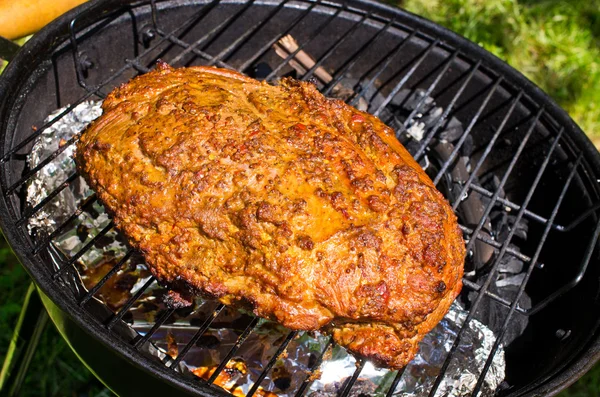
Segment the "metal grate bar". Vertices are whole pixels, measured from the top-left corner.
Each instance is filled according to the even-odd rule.
[[[155,279],[152,275],[147,281],[134,295],[130,297],[127,301],[122,307],[120,311],[110,320],[106,326],[109,331],[117,322],[121,320],[126,313],[141,296],[147,289],[155,280]]]
[[[479,185],[475,184],[471,184],[470,189],[485,196],[489,198],[493,196],[493,193]],[[500,197],[496,200],[503,205],[517,211],[521,209],[521,206],[509,200]],[[526,209],[524,215],[543,224],[547,223],[549,220]],[[552,227],[556,229],[561,228],[565,228],[559,225],[552,225]]]
[[[408,80],[414,73],[418,69],[421,64],[437,45],[440,41],[437,39],[431,43],[421,55],[413,64],[409,70],[401,79],[383,101],[377,109],[373,114],[374,116],[378,117],[381,112],[391,101],[402,88]]]
[[[119,261],[107,274],[103,276],[101,280],[85,294],[81,300],[80,299],[79,305],[82,306],[86,304],[102,287],[109,279],[115,275],[118,271],[129,259],[133,253],[133,249],[129,249],[125,254]]]
[[[5,195],[8,195],[12,193],[19,187],[40,170],[57,157],[72,144],[80,138],[77,136],[72,136],[64,145],[60,147],[54,152],[43,160],[36,166],[27,172],[16,182],[12,185],[6,189]]]
[[[201,8],[180,27],[168,33],[167,33],[159,27],[158,18],[158,14],[155,8],[154,0],[151,0],[153,7],[152,11],[153,13],[153,20],[154,32],[164,39],[160,41],[167,40],[174,44],[186,48],[190,47],[190,44],[186,43],[178,38],[175,34],[179,35],[179,38],[183,36],[209,14],[212,9],[217,6],[220,2],[219,0],[215,0]],[[173,46],[169,45],[158,54],[154,59],[160,59],[164,57]],[[196,49],[195,48],[192,52],[206,59],[210,59],[210,56]]]
[[[297,26],[304,17],[308,15],[317,5],[321,4],[321,0],[317,0],[317,1],[313,3],[292,22],[283,32],[279,34],[269,41],[258,50],[254,56],[253,56],[241,65],[238,70],[242,72],[249,68],[250,66],[266,52],[278,41],[283,37],[291,32],[291,30]]]
[[[232,347],[224,358],[207,381],[209,383],[213,383],[222,371],[233,356],[238,350],[255,328],[258,323],[259,319],[258,317],[254,317],[248,325],[243,332],[238,338],[236,342]]]
[[[77,100],[71,105],[66,108],[65,110],[49,121],[36,130],[22,141],[6,152],[0,159],[0,164],[6,162],[9,158],[11,156],[28,144],[36,138],[40,136],[44,131],[56,123],[56,122],[69,113],[76,107],[92,96],[91,92],[86,94]]]
[[[361,358],[356,363],[356,368],[351,378],[346,382],[345,383],[342,389],[339,393],[339,397],[346,397],[350,394],[352,387],[356,381],[358,377],[362,371],[366,362],[366,360]]]
[[[188,29],[192,27],[205,17],[213,8],[220,4],[220,0],[214,0],[207,4],[202,7],[197,11],[187,20],[180,26],[176,29],[172,30],[170,34],[183,33]],[[150,0],[151,5],[152,21],[152,25],[155,32],[162,31],[159,21],[158,12],[156,5],[156,0]]]
[[[478,234],[475,238],[495,248],[501,248],[502,244],[499,242],[483,235]],[[513,256],[520,259],[525,262],[530,262],[531,258],[524,254],[511,248],[507,248],[507,252]],[[473,230],[465,226],[459,224],[459,228],[465,233],[471,237],[474,232]]]
[[[246,395],[246,397],[251,397],[255,394],[259,387],[261,383],[274,365],[281,355],[282,355],[289,344],[295,337],[299,331],[291,331],[287,336],[283,343],[279,347],[275,353],[271,358],[257,379],[254,383],[249,391]]]
[[[496,141],[502,132],[506,124],[510,118],[517,104],[520,100],[523,94],[523,91],[519,91],[517,95],[513,100],[507,112],[498,128],[489,141],[485,149],[483,154],[478,161],[474,168],[472,169],[471,174],[462,189],[460,193],[455,201],[452,206],[452,207],[455,212],[457,208],[461,201],[462,196],[463,197],[473,181],[479,170],[490,153]]]
[[[195,41],[186,48],[174,58],[171,61],[173,64],[179,61],[186,55],[195,50],[202,44],[210,38],[214,39],[213,40],[233,22],[239,18],[247,9],[254,4],[255,0],[248,0],[240,10],[231,15],[207,33],[200,38]],[[205,45],[202,49],[206,49]],[[207,46],[211,43],[209,42]]]
[[[364,96],[383,72],[388,67],[392,60],[394,58],[404,49],[405,45],[411,41],[419,32],[418,30],[414,30],[401,41],[396,47],[396,48],[389,52],[388,55],[379,62],[378,61],[376,72],[363,87],[358,86],[359,90],[348,103],[352,106],[356,106],[361,98]]]
[[[494,194],[490,199],[490,202],[487,206],[482,216],[473,233],[474,237],[478,235],[482,229],[491,211],[496,203],[496,201],[509,177],[528,140],[534,131],[538,121],[545,109],[542,106],[538,111],[534,119],[519,146],[500,182]],[[475,239],[471,238],[466,248],[467,252],[473,249]],[[527,204],[525,201],[519,214],[523,212]],[[532,186],[528,193],[530,193],[534,190]],[[517,229],[513,228],[511,233]]]
[[[7,162],[8,158],[24,147],[37,137],[41,135],[44,131],[70,112],[77,106],[94,95],[95,95],[97,90],[108,84],[121,75],[125,71],[131,67],[131,63],[135,61],[136,62],[152,51],[159,45],[167,39],[165,37],[153,46],[147,49],[139,55],[134,60],[127,63],[98,85],[93,92],[88,92],[81,97],[50,121],[46,123],[8,151],[0,159],[0,163]],[[204,7],[187,22],[180,27],[173,30],[171,34],[173,34],[178,31],[193,23],[196,16],[209,7],[211,8],[218,4],[218,0]]]
[[[481,60],[479,60],[471,69],[464,81],[460,86],[458,90],[444,111],[439,119],[434,126],[429,132],[427,136],[422,141],[418,150],[414,156],[415,160],[419,161],[424,154],[427,147],[434,137],[438,130],[445,122],[448,116],[454,107],[456,103],[469,83],[481,64]]]
[[[184,30],[190,27],[197,22],[211,10],[217,5],[220,4],[220,0],[214,0],[209,3],[205,5],[201,8],[179,27],[172,32],[175,33]],[[152,18],[152,22],[154,30],[158,31],[160,28],[159,18],[159,14],[156,5],[156,0],[150,0]]]
[[[171,34],[166,34],[161,31],[156,31],[160,35],[164,37],[171,42],[185,49],[191,45]],[[202,51],[197,49],[192,49],[192,53],[206,60],[211,60],[212,56]],[[234,70],[233,67],[221,61],[217,62],[217,64],[220,67],[232,70]]]
[[[427,89],[415,108],[411,112],[403,124],[405,128],[411,123],[416,115],[422,108],[426,101],[431,95],[434,89],[435,89],[450,66],[455,60],[460,52],[456,49],[452,54],[444,63],[441,70],[437,74],[436,78],[434,80]]]
[[[226,57],[228,58],[230,54],[238,49],[240,45],[245,43],[248,39],[269,22],[284,6],[288,0],[284,0],[276,7],[270,12],[266,18],[264,18],[259,22],[242,34],[239,38],[235,40],[228,46],[213,58],[208,64],[210,66],[214,65],[218,61]]]
[[[448,159],[444,163],[436,176],[434,180],[434,184],[437,185],[458,154],[462,146],[471,132],[483,111],[487,106],[491,98],[496,91],[503,79],[502,77],[499,77],[488,92],[485,97],[483,102],[479,107],[476,113],[471,119],[469,124],[461,136],[459,140],[456,144]]]
[[[76,262],[82,256],[101,238],[113,228],[114,224],[112,220],[95,236],[82,248],[74,255],[59,269],[52,276],[53,280],[57,280],[60,275],[64,273],[65,270],[71,268]]]
[[[600,203],[597,203],[585,211],[567,225],[565,226],[553,223],[551,225],[553,229],[562,232],[566,232],[571,230],[582,222],[599,209],[600,209]],[[547,218],[534,213],[526,209],[524,215],[542,224],[546,224],[549,222]],[[487,197],[492,197],[493,193],[479,185],[473,183],[469,188]],[[506,206],[517,211],[520,210],[521,206],[509,200],[498,197],[497,201]]]
[[[496,340],[488,357],[472,394],[476,396],[481,388],[485,376],[489,370],[492,361],[500,345],[521,297],[532,273],[535,268],[534,266],[529,266],[515,298],[512,304],[501,328],[497,335]],[[553,222],[555,218],[579,165],[581,159],[581,155],[577,161],[568,177],[556,203],[552,211],[550,218]],[[535,261],[538,259],[544,245],[551,229],[552,221],[546,225],[533,257]],[[549,158],[557,143],[563,130],[561,130],[554,143],[550,153],[545,157],[543,168],[547,166]],[[539,178],[536,178],[536,182],[539,182]]]
[[[496,294],[488,290],[487,289],[484,293],[493,300],[499,303],[508,308],[511,306],[512,302],[508,300],[503,298]],[[462,282],[464,287],[466,287],[474,291],[479,293],[481,289],[479,285],[465,278],[463,278]],[[519,307],[515,310],[520,314],[524,315],[528,315],[526,310]]]
[[[10,150],[0,159],[0,163],[6,162],[8,158],[39,136],[48,128],[71,111],[78,105],[97,93],[100,89],[114,80],[122,74],[128,69],[132,67],[132,62],[133,64],[152,51],[159,45],[167,39],[165,37],[154,45],[145,50],[142,54],[138,55],[135,59],[128,62],[106,79],[99,84],[69,107],[52,120],[30,135],[20,143],[16,145]],[[77,141],[78,137],[74,136],[64,145],[51,155],[45,159],[33,169],[31,170],[16,183],[9,187],[5,192],[5,196],[12,194],[17,188],[66,149],[70,145]],[[189,22],[174,30],[170,35],[184,28]],[[207,8],[203,7],[201,11]],[[193,22],[193,18],[189,19]]]
[[[406,369],[406,366],[405,366],[397,372],[397,373],[387,393],[386,392],[386,397],[392,397]]]
[[[93,204],[96,200],[96,194],[94,193],[83,201],[69,218],[56,229],[51,233],[38,245],[33,248],[32,253],[34,255],[36,255],[44,248],[55,238],[63,233],[66,228],[85,210]]]
[[[143,337],[140,335],[134,339],[133,344],[133,348],[137,349],[145,344],[154,334],[171,316],[175,312],[176,308],[170,308],[163,313],[159,319],[155,321],[154,325],[152,327]]]
[[[151,69],[144,66],[140,64],[137,60],[133,59],[125,59],[125,62],[132,66],[134,69],[141,73],[148,73]]]
[[[10,156],[11,156],[35,139],[41,135],[44,131],[70,112],[77,106],[87,100],[93,95],[95,95],[98,90],[105,85],[108,84],[118,77],[125,71],[131,67],[129,63],[128,63],[117,71],[107,79],[99,84],[96,88],[96,91],[88,92],[69,106],[62,112],[50,121],[46,123],[41,127],[7,152],[0,160],[0,164],[6,162]],[[65,150],[67,146],[73,143],[73,138],[59,149],[59,153]],[[5,196],[11,194],[16,187],[14,185],[5,192]],[[57,156],[56,152],[49,157],[53,158]],[[138,58],[146,54],[144,53],[138,57]],[[151,48],[146,52],[150,52]]]
[[[553,225],[557,230],[562,231],[569,231],[573,229],[573,228],[577,226],[591,215],[595,213],[599,208],[600,210],[600,203],[596,203],[596,204],[587,210],[574,220],[570,223],[567,226],[563,227],[559,225]]]
[[[67,187],[78,177],[78,173],[73,173],[61,184],[56,188],[36,205],[30,209],[26,210],[21,217],[15,222],[16,226],[20,226],[28,220],[47,204],[62,191]]]
[[[319,59],[307,72],[303,75],[301,80],[306,81],[312,77],[316,69],[322,65],[326,59],[328,59],[339,46],[345,42],[371,15],[371,13],[366,13],[360,20],[356,22],[346,31],[342,37],[334,42]]]
[[[329,337],[325,346],[309,370],[302,384],[296,393],[294,397],[302,397],[306,392],[314,380],[314,375],[321,365],[323,361],[324,357],[326,353],[333,345],[333,337]]]
[[[269,81],[273,79],[279,71],[289,63],[303,48],[310,43],[335,19],[336,19],[339,14],[347,9],[346,5],[342,6],[344,7],[338,9],[331,15],[321,24],[317,28],[308,38],[308,39],[298,46],[296,50],[288,55],[274,70],[266,76],[265,80]]]
[[[587,268],[600,234],[600,222],[598,222],[588,245],[584,258],[580,265],[580,268],[575,278],[570,281],[558,290],[554,292],[548,297],[527,311],[527,315],[533,315],[535,314],[547,306],[559,297],[580,283]]]
[[[350,68],[351,68],[366,54],[366,50],[372,46],[374,42],[378,40],[389,28],[396,20],[389,20],[386,25],[382,28],[360,48],[353,54],[342,68],[336,72],[334,79],[329,83],[328,83],[323,91],[323,95],[328,96],[334,88],[342,79],[346,74]]]
[[[586,271],[600,235],[600,221],[599,221],[589,242],[583,260],[575,277],[562,287],[554,292],[549,296],[527,311],[529,315],[534,315],[565,293],[573,288],[581,282]]]
[[[443,377],[466,329],[473,318],[491,283],[498,267],[505,254],[509,244],[517,229],[512,228],[503,244],[501,249],[492,266],[480,292],[471,307],[469,313],[455,339],[452,347],[449,352],[429,394],[430,397],[434,396],[441,383]],[[523,138],[500,182],[495,196],[497,196],[506,182],[524,149],[535,128],[537,121],[543,112],[543,106],[538,112],[533,123]],[[489,214],[495,203],[494,196],[487,205],[475,234],[477,234]],[[525,201],[523,207],[526,207],[534,192],[536,186],[532,186],[528,193]],[[475,239],[471,239],[467,245],[467,253],[472,247],[472,243]],[[523,215],[524,209],[522,209],[517,216],[517,223]],[[541,178],[542,169],[535,178]]]
[[[217,316],[218,316],[225,306],[223,304],[219,304],[213,312],[204,322],[192,338],[181,351],[170,365],[170,368],[173,369],[181,362],[184,357],[200,338],[208,329]]]

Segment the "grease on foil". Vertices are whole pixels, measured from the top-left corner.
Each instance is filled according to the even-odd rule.
[[[455,302],[441,322],[421,341],[419,355],[407,366],[393,396],[427,396],[467,315],[466,311]],[[261,319],[254,331],[241,346],[215,383],[237,395],[246,395],[277,347],[289,331],[279,325]],[[465,396],[470,394],[496,339],[495,335],[488,327],[476,320],[471,320],[437,391],[437,396]],[[290,344],[263,382],[257,395],[270,396],[292,396],[304,381],[314,361],[327,345],[328,337],[317,332],[301,332]],[[183,373],[208,379],[220,361],[227,353],[252,317],[239,310],[227,308],[186,355],[179,368]],[[29,167],[34,167],[65,144],[101,114],[101,102],[83,102],[55,122],[38,137],[28,158]],[[150,339],[159,350],[147,349],[150,354],[173,358],[193,336],[204,319],[214,308],[214,302],[197,299],[193,307],[183,311],[179,310]],[[31,217],[28,228],[32,235],[50,233],[73,213],[82,200],[94,194],[80,177]],[[112,229],[82,256],[78,264],[80,276],[86,288],[90,288],[117,263],[127,249],[123,239]],[[307,393],[313,397],[337,395],[345,380],[352,376],[356,368],[356,359],[342,348],[335,345],[328,349]],[[76,172],[73,155],[75,145],[71,144],[31,179],[27,187],[27,203],[32,208]],[[128,267],[119,271],[95,296],[115,312],[148,280],[150,274],[140,258],[133,256]],[[83,212],[67,231],[52,241],[64,255],[72,256],[111,221],[100,204],[95,203],[90,210]],[[145,334],[166,308],[161,298],[167,292],[155,283],[140,298],[124,318],[138,333]],[[367,361],[350,395],[386,395],[397,372],[377,368]],[[502,346],[496,353],[479,396],[491,396],[505,377],[504,352]],[[66,108],[62,108],[50,115],[46,122],[58,117]]]

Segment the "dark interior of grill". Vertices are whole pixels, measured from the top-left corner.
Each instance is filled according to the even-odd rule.
[[[149,281],[116,312],[91,297],[136,255],[130,252],[107,266],[96,287],[85,289],[76,274],[79,257],[67,258],[52,247],[49,240],[69,228],[68,220],[51,235],[29,235],[26,219],[53,200],[54,195],[33,209],[26,204],[26,182],[53,158],[30,170],[25,160],[34,142],[46,127],[42,121],[56,109],[88,100],[101,100],[111,89],[154,67],[158,58],[174,66],[211,65],[230,68],[273,81],[284,74],[313,81],[328,95],[339,82],[349,84],[355,93],[348,101],[366,100],[371,111],[396,128],[400,140],[424,167],[457,211],[469,249],[464,287],[459,302],[477,319],[490,327],[506,346],[506,377],[496,395],[519,395],[559,373],[584,351],[596,334],[600,313],[597,309],[600,274],[596,246],[600,225],[596,212],[600,207],[597,153],[584,149],[576,126],[563,123],[552,107],[540,102],[540,93],[525,89],[492,58],[485,58],[454,36],[441,33],[412,15],[369,3],[310,1],[206,2],[170,1],[124,5],[109,2],[105,12],[89,12],[77,17],[38,63],[29,65],[29,77],[13,95],[14,104],[3,132],[2,186],[9,213],[8,223],[30,251],[28,270],[44,279],[45,287],[59,290],[64,304],[82,307],[116,339],[116,346],[128,344],[141,351],[148,340],[164,345],[164,324],[192,315],[197,327],[177,359],[182,360],[186,350],[211,341],[205,334],[224,316],[232,316],[231,310],[215,303],[205,303],[193,314],[169,308],[158,313],[144,337],[127,328],[128,311],[153,280]],[[318,63],[303,76],[272,50],[272,44],[289,32]],[[424,100],[408,104],[415,93],[433,100],[441,115],[431,118],[420,141],[407,132],[415,119],[428,111]],[[273,366],[279,351],[293,349],[295,333],[284,332],[282,340],[273,341],[273,357],[262,364],[261,381]],[[497,287],[498,269],[509,263],[520,265],[521,282],[509,287]],[[239,345],[258,342],[251,336],[258,323],[252,316],[239,316]],[[328,85],[314,77],[315,69],[321,66],[334,77]],[[340,395],[349,395],[364,363],[360,361],[355,376],[341,388]],[[98,235],[87,238],[90,247],[112,228],[111,223]],[[80,204],[74,218],[91,207],[94,197]],[[392,388],[381,393],[391,395],[403,372],[399,371]],[[79,179],[75,175],[59,189],[67,189]],[[318,370],[318,354],[308,366]],[[296,395],[306,394],[307,380]],[[197,378],[198,391],[205,382]]]

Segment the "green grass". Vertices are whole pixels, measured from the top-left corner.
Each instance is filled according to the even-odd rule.
[[[112,394],[84,367],[51,323],[49,323],[41,337],[37,350],[33,358],[25,380],[19,396],[29,397],[48,396],[106,397]],[[11,337],[20,312],[22,303],[31,279],[9,249],[2,235],[0,235],[0,358],[3,362]]]
[[[575,0],[571,1],[541,0],[387,0],[392,4],[398,5],[443,25],[479,44],[516,68],[537,84],[570,113],[573,118],[599,147],[600,145],[600,0]],[[49,324],[43,336],[25,381],[21,396],[105,396],[109,394],[78,360],[54,328]],[[0,358],[4,357],[30,279],[0,237]],[[600,395],[600,366],[597,366],[560,396],[563,397],[588,397]]]
[[[599,147],[600,141],[600,1],[596,0],[519,0],[388,0],[393,4],[400,5],[410,11],[439,23],[475,42],[516,68],[550,95],[558,104],[562,106]]]

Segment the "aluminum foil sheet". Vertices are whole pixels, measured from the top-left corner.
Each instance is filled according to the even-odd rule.
[[[407,366],[393,396],[427,396],[467,315],[466,311],[455,302],[446,316],[422,341],[418,356]],[[261,320],[214,382],[238,396],[246,394],[290,331],[270,321]],[[214,321],[209,329],[188,351],[178,368],[184,374],[208,379],[253,318],[242,310],[225,308]],[[257,396],[292,396],[304,382],[308,372],[328,344],[329,337],[316,332],[300,332],[290,343],[261,384]],[[468,396],[472,390],[496,339],[494,333],[479,321],[472,319],[438,389],[437,396]],[[216,302],[197,299],[192,307],[176,310],[151,338],[152,346],[144,351],[166,362],[175,358],[217,306]],[[101,113],[100,102],[84,102],[58,120],[38,137],[28,158],[28,165],[33,168],[67,142]],[[82,201],[93,194],[82,178],[78,178],[39,211],[29,221],[28,227],[31,235],[47,235],[71,215]],[[98,240],[78,261],[79,280],[87,290],[94,286],[119,260],[127,250],[126,244],[115,231],[111,230]],[[338,345],[329,346],[306,394],[313,397],[337,395],[344,383],[356,371],[356,359]],[[94,298],[114,312],[118,311],[132,295],[142,287],[151,276],[141,258],[133,255],[129,262],[98,291]],[[75,255],[111,221],[100,204],[96,203],[88,210],[83,212],[67,230],[51,242],[55,248],[68,257]],[[27,204],[32,208],[75,172],[73,157],[73,144],[32,178],[27,187]],[[154,282],[122,319],[143,336],[168,309],[165,303],[166,290]],[[367,361],[350,395],[386,395],[397,372],[377,368]],[[496,353],[479,396],[491,396],[505,377],[504,352],[502,346]],[[48,117],[46,123],[64,112],[63,107]]]

